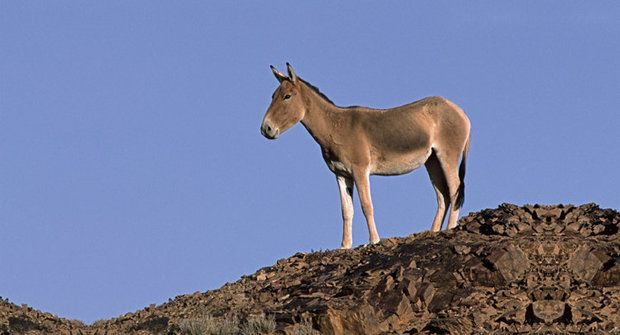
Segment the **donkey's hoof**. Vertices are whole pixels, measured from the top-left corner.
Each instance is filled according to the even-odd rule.
[[[379,244],[381,240],[379,239],[377,240],[373,242],[374,241],[369,241],[369,243],[363,244],[362,247],[367,248],[365,247],[370,247],[375,246]]]

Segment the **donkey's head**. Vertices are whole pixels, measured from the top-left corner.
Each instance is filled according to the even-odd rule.
[[[264,117],[261,127],[261,132],[267,139],[274,139],[297,123],[302,120],[305,114],[305,109],[300,92],[300,81],[291,66],[287,62],[288,76],[281,73],[274,66],[270,67],[280,84],[274,92],[272,96],[272,101]]]

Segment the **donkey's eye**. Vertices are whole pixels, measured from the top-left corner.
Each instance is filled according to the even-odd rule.
[[[290,94],[286,94],[284,97],[284,100],[290,99],[291,97],[291,95]]]

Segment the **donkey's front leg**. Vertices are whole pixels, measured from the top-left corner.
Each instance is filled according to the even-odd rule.
[[[374,219],[374,215],[372,202],[370,190],[369,175],[368,169],[363,171],[358,171],[356,174],[354,171],[354,181],[357,186],[361,204],[367,223],[368,228],[370,237],[370,243],[375,244],[379,242],[380,240],[375,224]]]
[[[341,249],[350,249],[352,245],[352,221],[354,212],[352,198],[354,183],[352,178],[343,176],[337,175],[337,180],[339,188],[342,208],[343,230]]]

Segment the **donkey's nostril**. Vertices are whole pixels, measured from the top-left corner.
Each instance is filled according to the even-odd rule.
[[[263,135],[264,136],[269,139],[275,139],[275,138],[277,131],[276,129],[272,127],[269,123],[265,122],[264,122],[261,127],[261,132]]]

